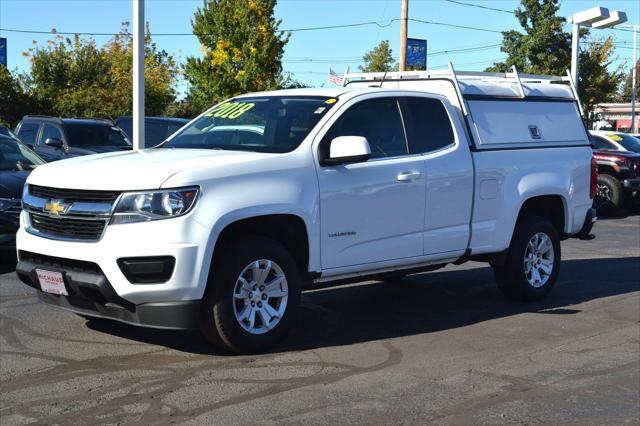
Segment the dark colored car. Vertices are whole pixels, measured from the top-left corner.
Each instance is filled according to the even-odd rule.
[[[190,121],[189,119],[166,117],[145,117],[145,146],[150,147],[158,145],[171,135]],[[127,134],[130,140],[132,140],[132,117],[128,116],[116,118],[115,124]]]
[[[623,207],[625,203],[629,205],[638,203],[640,196],[640,154],[635,153],[628,151],[617,151],[602,149],[595,149],[594,154],[598,167],[597,195],[594,200],[595,206],[599,214],[605,214],[613,212]]]
[[[21,200],[23,187],[29,173],[37,166],[44,163],[30,148],[18,140],[18,138],[5,128],[0,125],[0,253],[15,250],[15,235],[19,227],[19,216],[21,209]]]
[[[85,155],[133,149],[131,143],[123,131],[117,127],[109,120],[95,119],[60,118],[45,116],[25,116],[16,129],[17,136],[28,145],[47,162]]]

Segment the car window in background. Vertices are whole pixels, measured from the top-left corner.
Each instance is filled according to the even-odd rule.
[[[31,170],[44,163],[33,151],[23,144],[11,138],[3,136],[0,136],[0,170],[5,171],[16,171]]]
[[[47,139],[49,138],[53,138],[58,139],[62,141],[62,136],[61,132],[58,128],[57,126],[50,124],[44,124],[43,130],[40,137],[40,141],[39,144],[44,144]]]
[[[410,153],[426,153],[438,150],[454,143],[454,135],[449,117],[443,104],[440,100],[420,97],[407,97],[403,99],[407,108],[409,117],[405,120],[411,123],[407,126]]]
[[[591,135],[592,142],[592,146],[597,149],[613,150],[617,150],[618,148],[612,143],[606,139],[602,137],[594,135]]]
[[[39,124],[33,123],[23,123],[20,127],[18,133],[19,138],[26,143],[33,145],[35,145],[37,133],[39,128]]]
[[[145,121],[145,146],[154,146],[159,144],[165,140],[167,135],[167,125],[163,123]]]
[[[640,141],[634,137],[626,134],[609,134],[607,136],[624,147],[626,150],[638,153],[640,153]]]
[[[336,100],[332,98],[313,96],[274,96],[272,97],[261,97],[241,98],[223,103],[185,127],[169,141],[161,147],[166,148],[191,148],[236,150],[277,153],[290,152],[299,146],[302,141],[328,110],[335,104]]]
[[[131,144],[124,134],[119,128],[106,125],[69,124],[65,126],[69,141],[69,145],[73,147],[108,146],[114,146],[129,147]]]
[[[124,117],[126,118],[121,118],[116,121],[116,126],[123,130],[125,134],[126,134],[128,138],[131,138],[132,132],[132,120],[129,118]]]

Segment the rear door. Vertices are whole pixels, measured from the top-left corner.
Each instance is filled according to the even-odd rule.
[[[402,98],[401,105],[406,124],[410,153],[419,154],[425,163],[426,179],[426,194],[424,224],[424,254],[429,255],[461,251],[466,249],[469,243],[474,183],[472,157],[463,130],[459,127],[455,130],[454,122],[451,118],[453,111],[443,98],[416,95]]]
[[[19,126],[16,131],[16,135],[25,143],[32,148],[36,148],[35,147],[40,126],[40,123],[26,122],[22,122]]]
[[[372,154],[368,161],[360,163],[317,167],[320,191],[321,251],[322,268],[327,269],[421,256],[423,252],[422,232],[424,220],[425,196],[424,162],[422,156],[409,154],[397,97],[379,96],[352,102],[331,126],[319,144],[319,150],[328,150],[329,142],[339,136],[365,136],[369,142]]]

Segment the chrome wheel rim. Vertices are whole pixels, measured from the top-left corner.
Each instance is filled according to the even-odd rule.
[[[237,278],[233,294],[233,306],[236,319],[243,329],[252,334],[264,334],[273,329],[281,320],[286,310],[288,298],[288,287],[286,277],[281,267],[273,261],[265,259],[261,259],[250,263],[243,270]]]
[[[611,192],[610,188],[606,185],[602,184],[598,184],[597,187],[597,196],[601,198],[603,200],[610,201],[611,199]]]
[[[526,246],[524,258],[524,269],[526,278],[530,285],[536,288],[544,286],[548,281],[553,271],[554,263],[554,253],[553,244],[550,237],[542,231],[534,235],[529,241]]]

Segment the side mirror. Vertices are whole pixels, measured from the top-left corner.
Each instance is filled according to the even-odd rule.
[[[45,145],[55,148],[63,148],[63,143],[61,139],[57,138],[47,138],[45,141]]]
[[[370,145],[365,137],[357,136],[341,136],[331,140],[329,150],[329,156],[323,160],[324,165],[333,165],[354,163],[367,161],[371,155]]]

